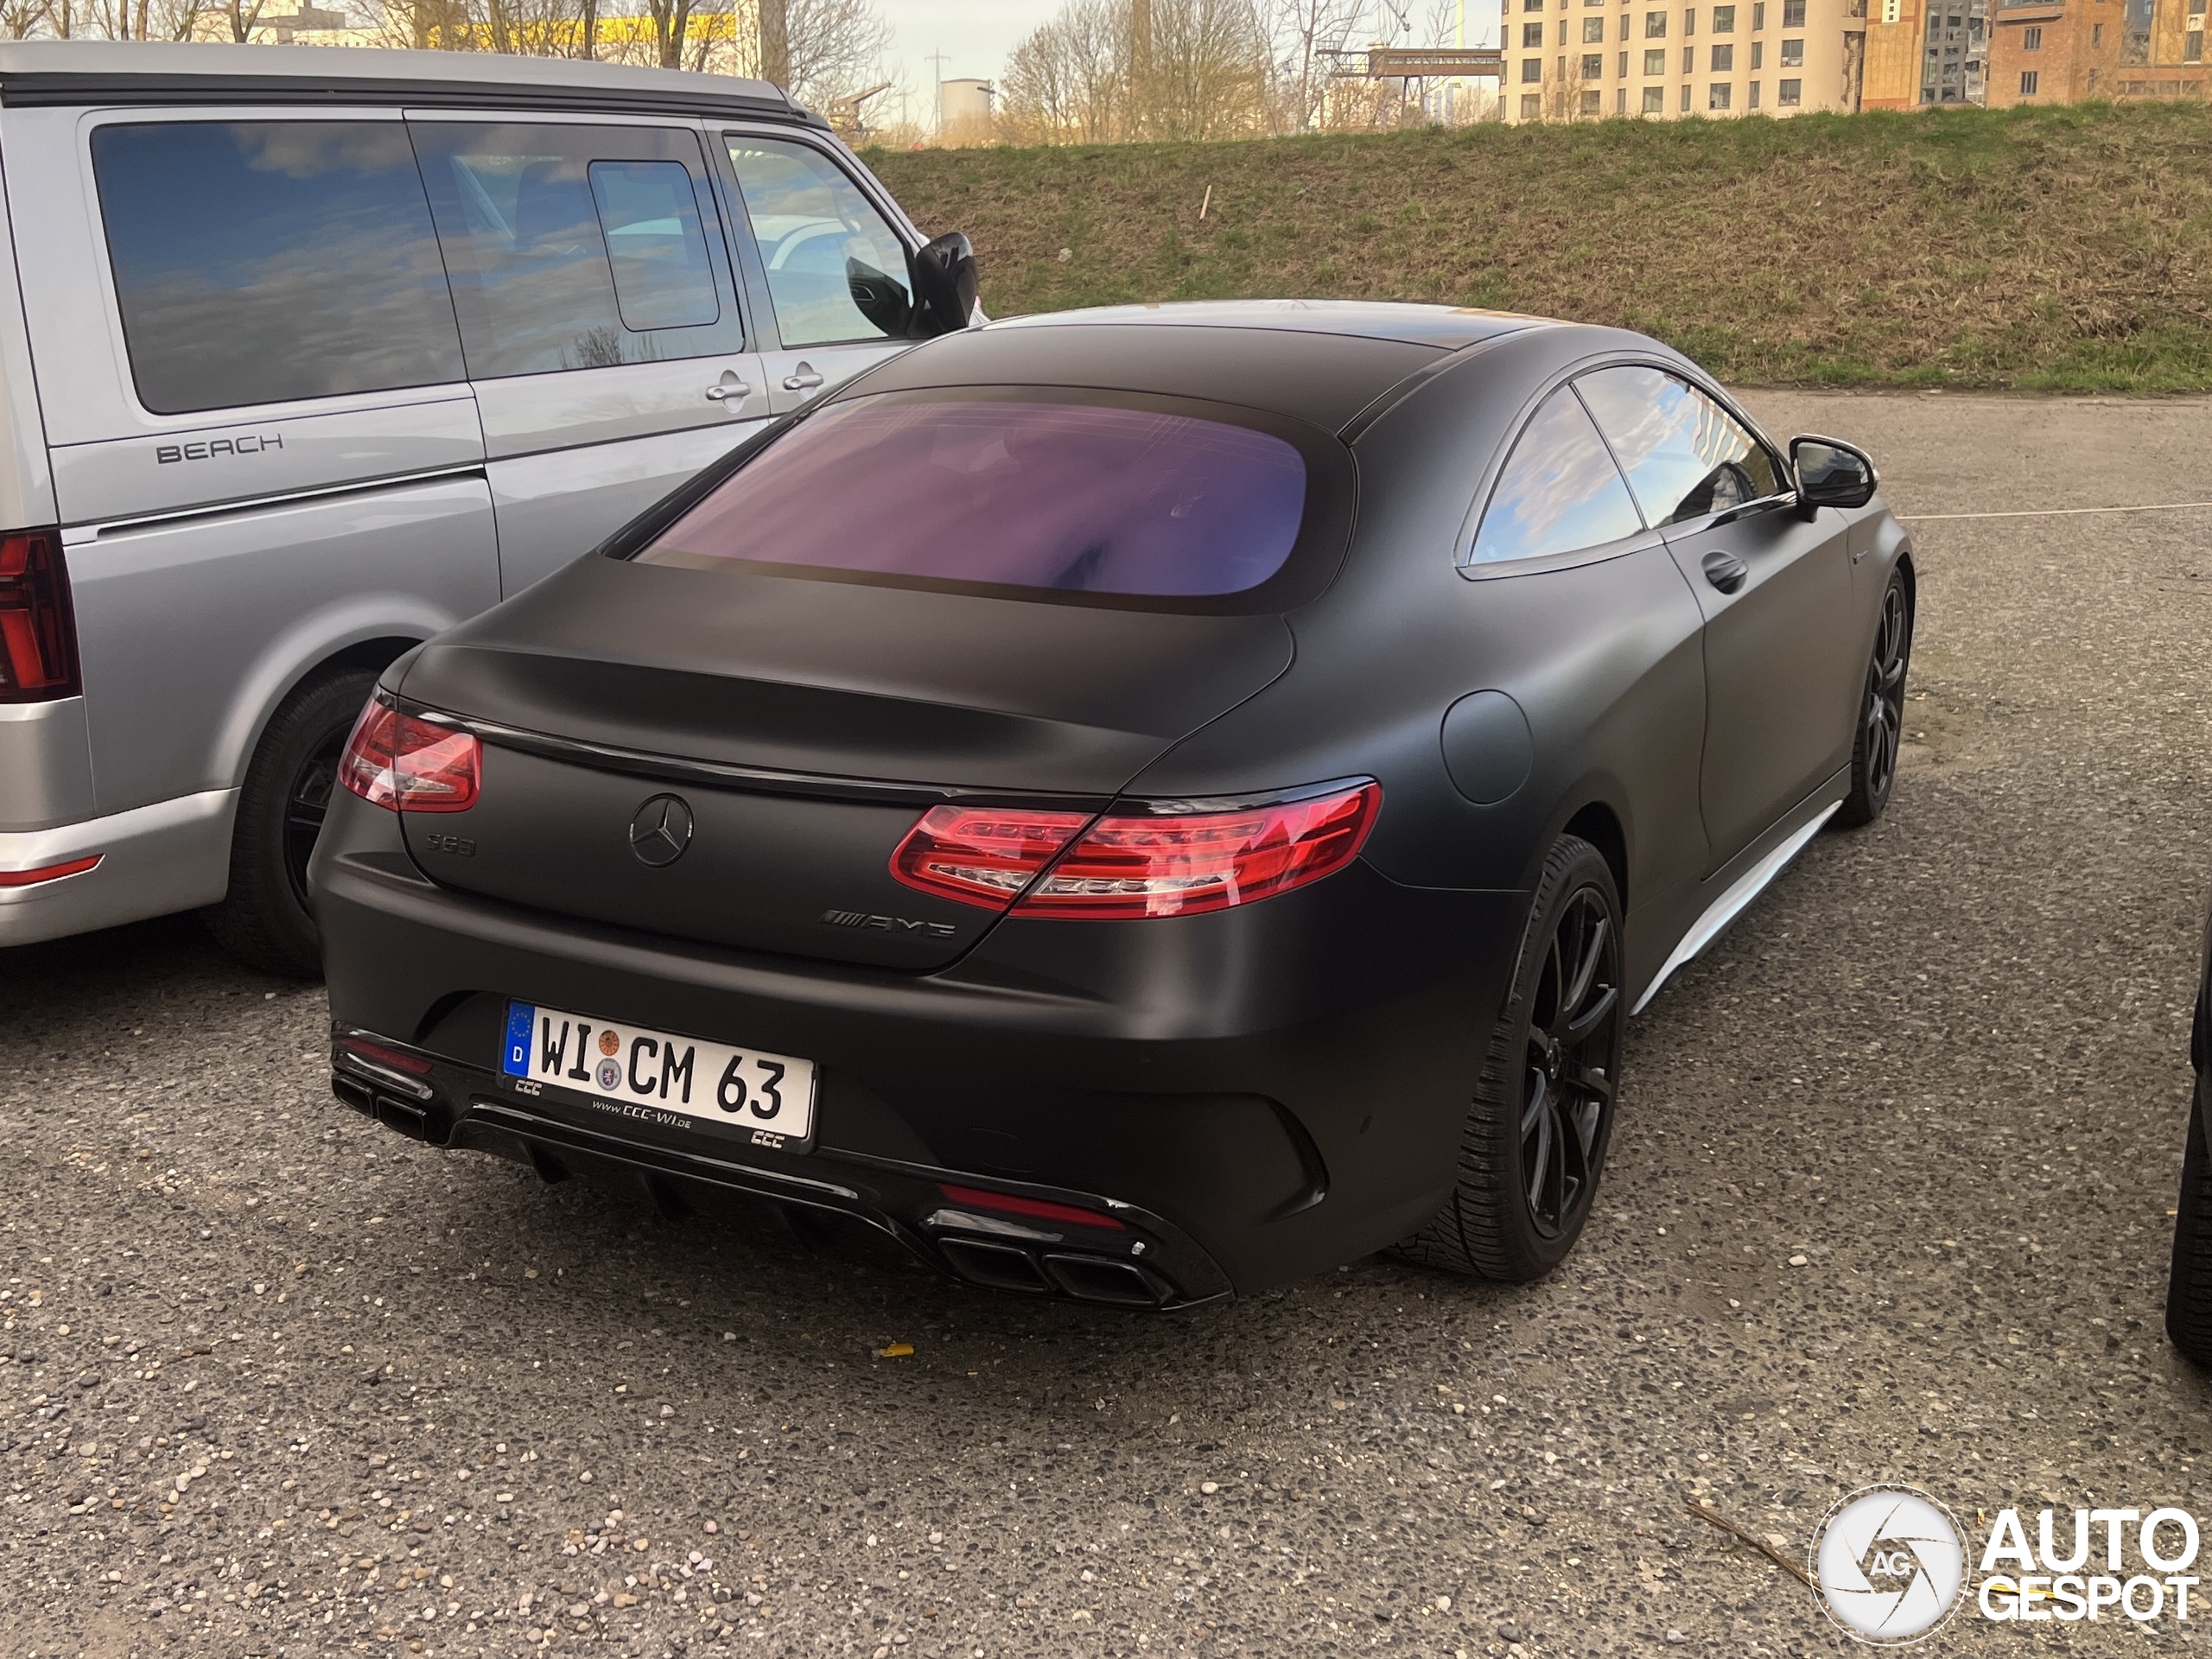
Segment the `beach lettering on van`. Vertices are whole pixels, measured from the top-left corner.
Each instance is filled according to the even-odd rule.
[[[158,465],[205,460],[225,455],[246,455],[283,448],[282,434],[247,434],[232,437],[156,447],[156,454]]]

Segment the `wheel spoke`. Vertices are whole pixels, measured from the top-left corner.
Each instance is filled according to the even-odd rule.
[[[1531,1212],[1540,1222],[1552,1219],[1547,1216],[1544,1201],[1550,1181],[1550,1166],[1555,1153],[1553,1117],[1549,1110],[1540,1110],[1535,1122],[1534,1148],[1524,1151],[1524,1173]]]
[[[1562,1035],[1567,1043],[1578,1045],[1586,1040],[1611,1015],[1618,1000],[1618,987],[1607,985],[1585,1011],[1568,1025]]]
[[[1540,1066],[1532,1069],[1529,1078],[1528,1103],[1522,1114],[1520,1133],[1524,1141],[1549,1109],[1551,1090],[1543,1069]]]
[[[1567,1031],[1573,1031],[1578,1011],[1582,1007],[1603,962],[1609,931],[1609,920],[1600,915],[1589,934],[1571,989],[1563,996],[1559,1018],[1567,1023]]]

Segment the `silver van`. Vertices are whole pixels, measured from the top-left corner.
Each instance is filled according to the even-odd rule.
[[[343,740],[380,669],[404,650],[553,571],[747,435],[923,335],[967,323],[975,281],[965,238],[929,243],[825,124],[765,82],[559,60],[348,48],[45,42],[0,44],[0,180],[13,258],[0,259],[0,944],[31,942],[198,906],[235,954],[265,969],[314,973],[318,949],[302,883]]]

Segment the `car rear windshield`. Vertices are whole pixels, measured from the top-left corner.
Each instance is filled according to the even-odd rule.
[[[1245,594],[1278,575],[1298,542],[1307,497],[1307,467],[1299,448],[1279,435],[1224,420],[1112,404],[995,397],[911,398],[895,395],[857,400],[817,413],[744,463],[633,556],[639,563],[805,573],[847,573],[893,582],[1173,599]]]

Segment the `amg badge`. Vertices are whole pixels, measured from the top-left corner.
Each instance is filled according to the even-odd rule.
[[[953,925],[937,922],[917,921],[886,915],[829,909],[819,918],[823,924],[849,928],[867,929],[912,936],[941,938],[953,938],[957,931]]]

